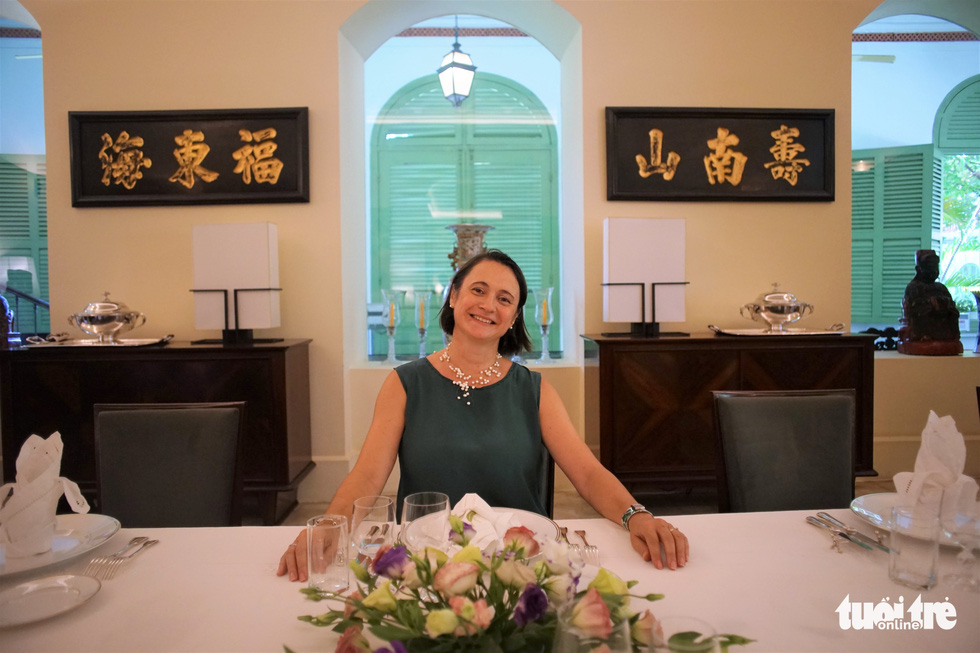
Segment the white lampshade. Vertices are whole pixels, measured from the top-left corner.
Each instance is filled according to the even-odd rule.
[[[279,287],[277,225],[266,222],[259,223],[198,225],[193,227],[193,247],[195,302],[195,327],[199,329],[255,329],[280,327],[280,293],[275,291],[239,292],[238,297],[238,316],[235,320],[234,291],[246,289],[270,289]],[[227,291],[227,315],[225,315],[224,299],[221,293],[199,292],[203,289]]]
[[[443,58],[441,67],[437,70],[444,95],[454,106],[458,107],[469,96],[476,69],[469,55],[460,50],[460,44],[455,42],[452,50]]]

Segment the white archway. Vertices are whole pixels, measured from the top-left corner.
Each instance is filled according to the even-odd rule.
[[[371,0],[352,15],[340,28],[339,49],[340,87],[347,91],[340,100],[341,186],[341,225],[344,304],[352,310],[344,310],[344,345],[346,370],[364,362],[366,324],[365,272],[362,261],[366,253],[365,170],[363,86],[365,60],[384,42],[412,24],[446,14],[450,7],[440,0],[423,0],[407,3],[396,0]],[[452,4],[451,13],[482,15],[509,23],[541,42],[561,62],[561,90],[562,102],[561,163],[562,249],[564,288],[562,304],[570,308],[563,317],[563,327],[567,333],[581,333],[585,325],[581,308],[584,303],[584,225],[582,187],[582,69],[581,26],[567,11],[553,2],[507,3],[479,0],[461,0]],[[576,339],[568,356],[570,363],[580,360],[582,344]]]

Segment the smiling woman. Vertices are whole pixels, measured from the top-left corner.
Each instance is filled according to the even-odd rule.
[[[386,380],[376,402],[374,417],[362,450],[371,455],[361,455],[327,507],[330,514],[348,515],[356,498],[379,494],[398,459],[400,471],[397,506],[410,494],[435,491],[446,494],[453,505],[472,492],[489,505],[548,514],[551,502],[549,481],[553,459],[569,478],[578,492],[603,516],[628,529],[634,550],[659,568],[684,566],[688,558],[687,536],[663,520],[654,518],[598,460],[577,434],[555,389],[540,374],[512,361],[509,356],[522,353],[530,344],[522,313],[529,291],[522,270],[509,256],[498,250],[489,250],[470,259],[456,272],[440,314],[440,325],[453,341],[443,350],[397,367]],[[281,557],[278,573],[299,581],[306,580],[305,531],[301,533]]]

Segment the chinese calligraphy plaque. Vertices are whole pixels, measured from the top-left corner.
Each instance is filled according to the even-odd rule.
[[[71,148],[72,205],[77,207],[260,202],[309,202],[308,138],[308,110],[304,108],[233,110],[113,112],[69,112]]]
[[[832,201],[834,197],[834,110],[661,108],[606,107],[607,200],[686,201]]]

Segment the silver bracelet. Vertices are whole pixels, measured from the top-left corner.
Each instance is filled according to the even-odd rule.
[[[654,515],[641,504],[632,504],[622,516],[622,523],[625,530],[629,531],[628,521],[634,516],[639,513],[644,513]]]

